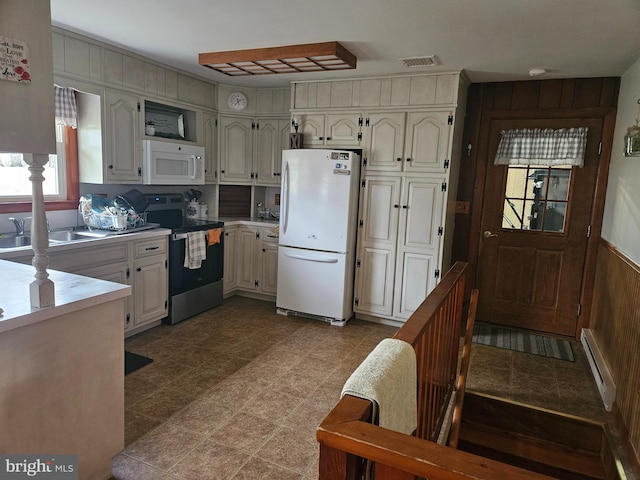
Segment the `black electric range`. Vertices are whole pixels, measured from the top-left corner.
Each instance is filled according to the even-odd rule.
[[[223,270],[224,248],[223,222],[186,218],[184,214],[184,200],[181,194],[154,194],[146,196],[149,205],[146,210],[147,222],[158,224],[162,227],[170,229],[172,233],[169,238],[169,314],[163,323],[174,324],[210,309],[222,303],[223,289]],[[215,239],[205,236],[206,248],[206,257],[198,267],[185,267],[185,260],[187,239],[190,232],[213,231]]]

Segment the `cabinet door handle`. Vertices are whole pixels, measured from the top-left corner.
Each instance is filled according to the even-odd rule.
[[[403,205],[402,207],[403,209],[407,209],[410,207],[407,205]]]
[[[319,140],[323,140],[324,138],[323,137],[319,137]]]
[[[154,246],[156,247],[146,247],[145,249],[146,251],[150,251],[159,249],[159,246]]]
[[[399,208],[399,205],[398,204],[394,204],[394,208]]]
[[[141,269],[143,268],[139,267],[135,269],[137,270],[136,271],[140,272],[143,270]]]
[[[406,161],[409,162],[411,161],[411,158],[406,158]]]
[[[331,140],[331,137],[326,137],[326,140],[329,141]]]
[[[397,162],[401,162],[402,160],[399,156],[396,160]]]
[[[112,170],[114,167],[111,163],[109,166],[108,164],[108,169]]]

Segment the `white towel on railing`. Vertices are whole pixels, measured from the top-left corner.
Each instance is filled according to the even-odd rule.
[[[411,434],[417,427],[417,381],[416,358],[413,347],[408,343],[401,340],[387,338],[381,341],[353,373],[346,382],[342,390],[341,396],[347,394],[373,401],[373,419],[379,426],[405,434]]]
[[[194,232],[188,232],[185,242],[185,251],[184,268],[197,269],[201,267],[202,261],[206,259],[206,243],[205,238],[206,232],[202,231],[198,231]]]

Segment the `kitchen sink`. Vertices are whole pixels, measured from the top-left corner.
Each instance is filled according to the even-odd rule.
[[[71,241],[87,239],[87,236],[75,231],[71,230],[65,230],[61,231],[55,231],[49,232],[48,236],[51,243],[52,242],[69,242]]]
[[[48,233],[49,245],[72,242],[82,240],[86,240],[92,238],[97,238],[104,237],[104,234],[96,233],[90,231],[67,229],[69,230],[63,230],[53,231]],[[31,236],[27,235],[12,235],[0,238],[0,249],[8,249],[29,246],[31,246]]]
[[[31,246],[31,237],[22,235],[20,236],[16,236],[4,237],[0,238],[0,248],[13,248],[25,246]]]

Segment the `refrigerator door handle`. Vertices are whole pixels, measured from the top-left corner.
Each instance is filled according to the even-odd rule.
[[[281,233],[286,233],[288,225],[289,193],[290,184],[289,186],[290,178],[289,163],[285,161],[283,166],[282,179],[281,211],[280,220],[280,224],[282,231]]]
[[[337,263],[339,259],[335,258],[325,258],[311,257],[303,255],[298,254],[284,253],[287,257],[296,259],[300,260],[316,262],[325,263]]]

